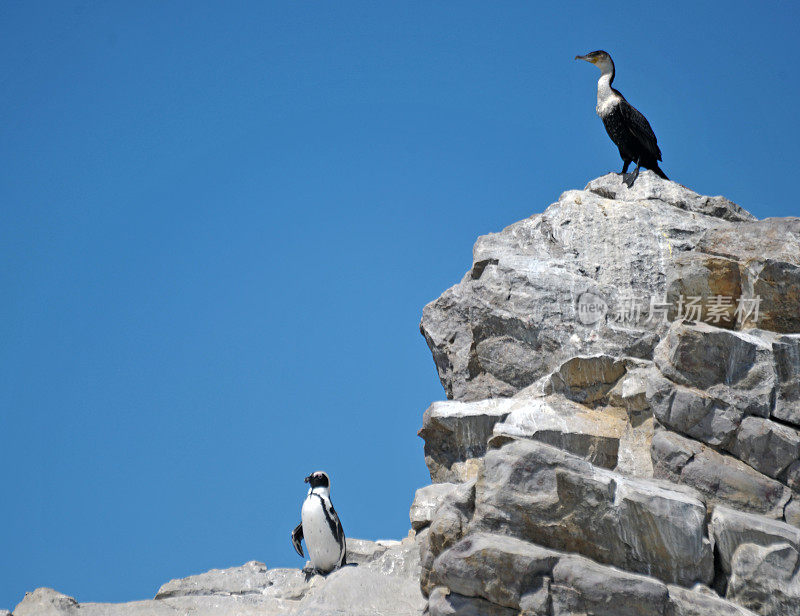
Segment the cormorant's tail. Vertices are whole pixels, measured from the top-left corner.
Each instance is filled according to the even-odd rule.
[[[665,173],[660,168],[657,163],[653,166],[649,168],[660,177],[666,180],[670,180],[669,179]]]

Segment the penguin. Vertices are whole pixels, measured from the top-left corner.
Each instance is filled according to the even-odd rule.
[[[346,541],[342,525],[330,499],[330,481],[326,472],[316,471],[303,480],[311,486],[301,509],[301,522],[291,533],[292,543],[297,553],[304,558],[301,541],[305,539],[312,566],[319,573],[326,574],[344,565],[346,560]]]

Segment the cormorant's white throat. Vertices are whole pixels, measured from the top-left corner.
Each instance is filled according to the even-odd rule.
[[[608,115],[612,111],[614,106],[620,104],[621,97],[617,95],[611,85],[611,80],[613,77],[613,73],[603,73],[598,81],[597,94],[597,101],[596,112],[601,118]]]

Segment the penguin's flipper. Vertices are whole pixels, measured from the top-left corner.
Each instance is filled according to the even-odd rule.
[[[295,550],[299,556],[304,557],[304,555],[301,543],[303,539],[303,527],[301,522],[291,533],[292,543]]]
[[[346,540],[341,522],[332,505],[330,507],[330,516],[334,522],[335,528],[334,534],[341,548],[340,558],[337,566],[342,568],[346,563]]]

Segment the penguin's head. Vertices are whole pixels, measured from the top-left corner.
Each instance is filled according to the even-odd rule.
[[[308,483],[312,489],[317,487],[328,488],[330,487],[330,483],[328,475],[322,471],[316,471],[305,478],[304,482]]]

